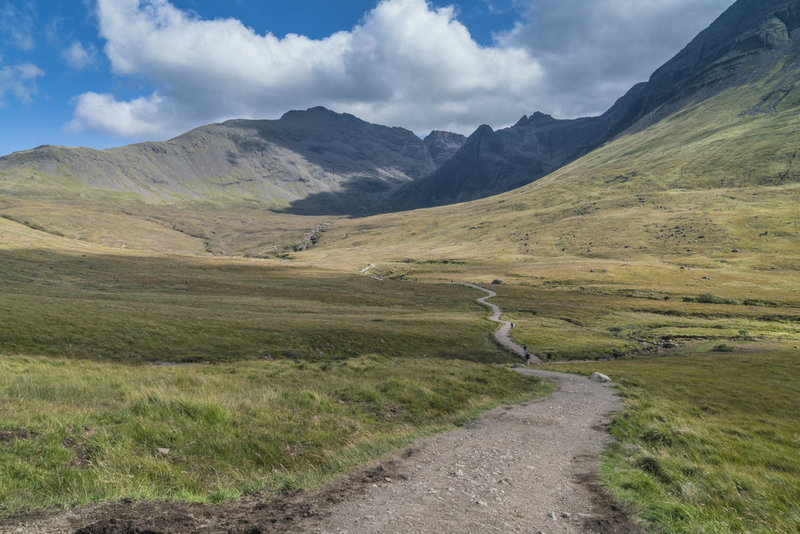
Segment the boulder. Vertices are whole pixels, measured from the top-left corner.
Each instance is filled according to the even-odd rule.
[[[611,382],[611,379],[607,376],[598,372],[594,372],[589,378],[593,381],[602,383],[607,382]]]

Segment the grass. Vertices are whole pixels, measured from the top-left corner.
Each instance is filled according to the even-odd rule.
[[[168,257],[80,254],[40,250],[0,250],[0,269],[5,274],[0,282],[0,350],[6,353],[33,354],[121,361],[223,361],[253,359],[265,356],[311,360],[336,360],[370,353],[406,357],[436,356],[497,362],[506,358],[491,339],[491,325],[473,298],[474,291],[463,287],[438,284],[412,284],[305,267],[293,267],[281,262],[182,257]]]
[[[22,227],[20,236],[49,248],[34,249],[11,246],[0,250],[0,398],[0,424],[0,515],[50,506],[67,507],[128,497],[216,502],[259,491],[271,492],[310,487],[429,434],[456,426],[499,404],[534,398],[550,392],[550,385],[520,377],[490,363],[510,361],[492,340],[492,326],[471,290],[458,285],[414,283],[386,280],[269,260],[131,254],[92,248],[59,249],[61,238]]]
[[[0,359],[0,406],[14,406],[0,415],[0,515],[36,508],[65,507],[124,498],[175,499],[209,502],[232,499],[248,493],[312,487],[333,476],[395,450],[423,436],[464,423],[490,407],[537,397],[550,392],[550,385],[513,374],[503,368],[455,360],[397,358],[369,355],[338,362],[251,361],[228,364],[165,367],[45,357],[3,355]]]
[[[697,302],[682,299],[680,294],[625,290],[619,290],[613,286],[583,282],[577,287],[550,287],[546,280],[523,285],[505,284],[497,289],[499,295],[496,301],[506,312],[505,317],[517,325],[513,335],[521,343],[527,344],[534,352],[560,360],[606,358],[656,349],[663,344],[692,344],[710,340],[752,339],[800,342],[800,314],[796,305],[778,304],[768,308],[750,301],[750,306],[730,299],[701,299]]]
[[[734,351],[722,353],[703,348],[669,358],[559,365],[553,369],[585,373],[600,371],[617,381],[626,408],[613,424],[610,432],[618,441],[607,450],[603,458],[602,477],[617,499],[627,504],[653,533],[791,533],[800,530],[800,459],[796,453],[800,441],[800,425],[796,410],[800,403],[800,354],[796,348],[747,343],[737,345]]]

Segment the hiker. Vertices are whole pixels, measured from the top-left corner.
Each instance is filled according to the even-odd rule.
[[[527,345],[523,345],[524,353],[524,357],[526,365],[528,365],[529,364],[531,359],[531,355],[527,347]]]

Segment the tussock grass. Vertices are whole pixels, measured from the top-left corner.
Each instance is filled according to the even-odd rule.
[[[791,533],[800,530],[800,459],[797,454],[800,436],[797,408],[800,404],[800,351],[787,347],[746,344],[737,346],[734,352],[699,352],[659,359],[560,365],[556,369],[588,373],[599,370],[616,381],[625,400],[625,411],[612,423],[611,432],[618,441],[605,452],[602,470],[604,483],[643,520],[651,531],[665,533]]]
[[[337,362],[250,361],[216,365],[154,366],[42,357],[4,355],[0,357],[0,406],[13,407],[0,413],[0,513],[7,514],[31,508],[78,505],[130,497],[153,499],[173,498],[207,502],[232,499],[251,492],[307,488],[430,433],[461,424],[496,405],[534,398],[550,392],[549,384],[521,377],[502,368],[455,360],[394,358],[370,355]]]

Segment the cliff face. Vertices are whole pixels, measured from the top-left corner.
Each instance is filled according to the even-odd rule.
[[[800,44],[800,2],[788,0],[739,0],[679,53],[654,73],[648,82],[636,85],[602,116],[569,120],[558,120],[538,112],[529,117],[523,117],[512,127],[496,131],[486,126],[480,127],[454,155],[429,176],[403,186],[394,196],[391,203],[394,210],[446,204],[479,198],[514,189],[544,176],[624,133],[640,130],[691,105],[707,99],[727,89],[755,83],[766,78],[778,78],[772,89],[743,113],[766,113],[795,88]]]
[[[423,142],[427,148],[436,166],[439,167],[462,147],[468,138],[463,135],[450,132],[433,130],[429,135],[424,138]]]

